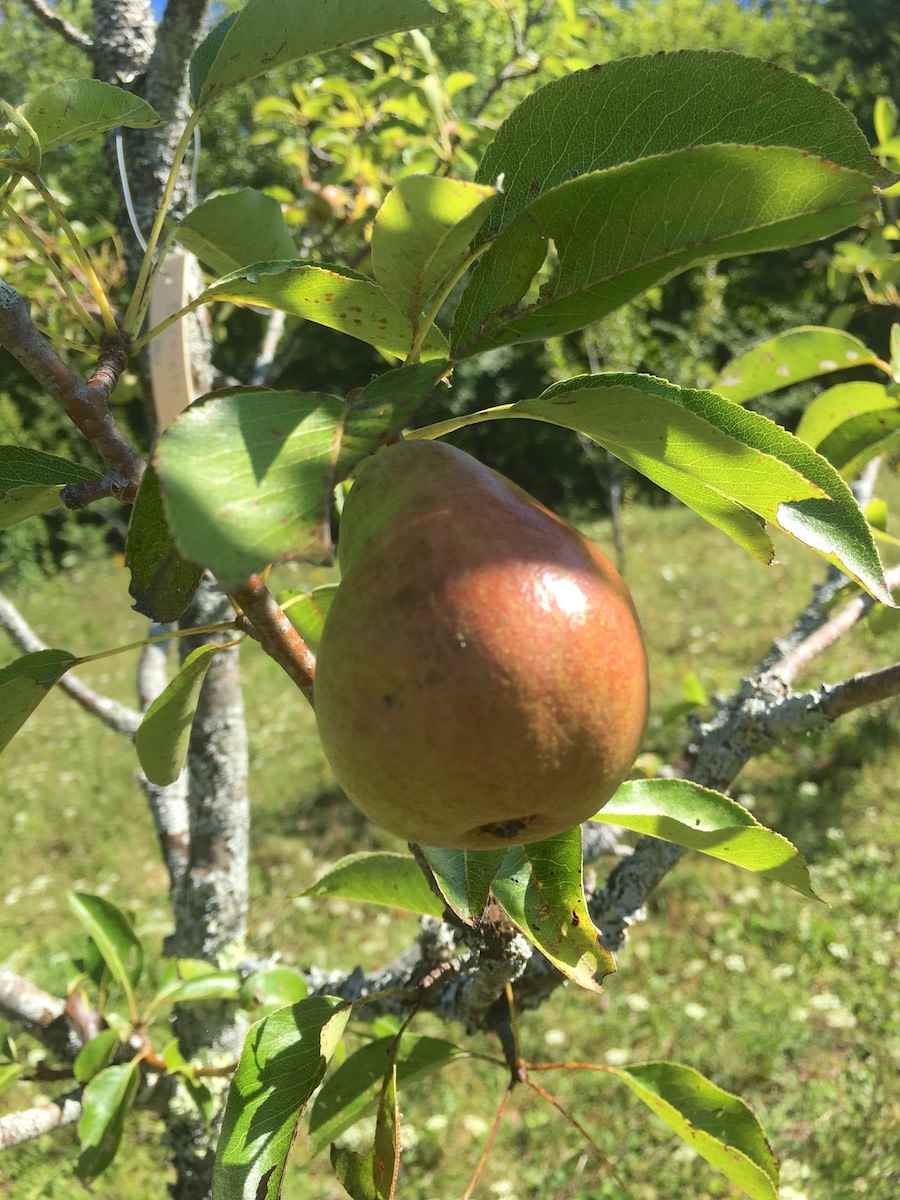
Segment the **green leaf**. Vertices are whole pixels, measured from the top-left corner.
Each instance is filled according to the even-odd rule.
[[[330,518],[332,489],[368,454],[402,428],[410,415],[426,400],[447,366],[443,361],[390,371],[375,379],[350,402],[324,393],[311,394],[250,388],[213,393],[180,414],[159,438],[154,461],[159,473],[166,513],[183,556],[210,567],[224,587],[232,590],[268,563],[296,558],[321,563],[331,560]]]
[[[181,958],[169,960],[162,973],[156,993],[142,1018],[147,1021],[163,1007],[181,1003],[215,1001],[234,1001],[239,999],[242,985],[239,975],[233,971],[218,969],[205,960]]]
[[[889,395],[885,386],[879,383],[858,380],[832,386],[818,395],[805,410],[796,429],[796,436],[815,448],[819,448],[822,442],[848,421],[860,415],[885,409],[897,408],[897,399]]]
[[[59,82],[47,86],[28,99],[20,110],[37,134],[44,154],[65,145],[121,127],[134,128],[148,128],[162,124],[162,120],[149,104],[138,95],[95,79],[79,79]]]
[[[180,987],[169,997],[173,1003],[177,1004],[219,1001],[237,1001],[242,987],[240,978],[234,971],[216,970],[200,977],[183,981]]]
[[[326,5],[307,5],[299,17],[295,0],[247,0],[234,21],[222,34],[217,26],[215,41],[202,44],[203,55],[196,65],[191,63],[191,92],[196,105],[206,107],[223,94],[254,78],[313,54],[320,54],[385,34],[436,23],[443,17],[424,0],[367,0],[362,6],[354,0],[334,0]]]
[[[853,480],[873,458],[892,452],[900,440],[900,413],[895,406],[891,411],[870,412],[849,420],[821,443],[818,451],[832,463],[846,479]]]
[[[36,133],[23,114],[0,98],[0,169],[4,168],[17,173],[30,172],[38,173],[41,165],[41,146]]]
[[[152,703],[144,715],[135,737],[135,746],[141,767],[150,782],[164,787],[177,779],[186,762],[194,714],[202,685],[214,655],[222,648],[217,645],[204,645],[191,652],[178,673]]]
[[[336,1140],[342,1133],[372,1111],[377,1103],[378,1085],[384,1078],[392,1048],[396,1043],[396,1035],[379,1038],[367,1043],[353,1053],[326,1079],[310,1110],[309,1137],[310,1152],[314,1155]],[[466,1050],[448,1041],[427,1036],[404,1034],[397,1055],[397,1076],[399,1083],[405,1086],[436,1073],[452,1062],[469,1056]]]
[[[662,719],[664,724],[669,724],[681,719],[685,715],[709,704],[709,700],[703,687],[696,675],[689,672],[682,681],[682,701],[669,706],[663,712]]]
[[[339,897],[396,908],[440,918],[445,910],[442,902],[430,889],[419,866],[410,855],[390,852],[359,852],[343,858],[328,869],[303,895],[311,897]]]
[[[265,261],[246,266],[211,285],[198,298],[198,304],[226,300],[234,303],[278,309],[336,330],[373,345],[385,354],[404,358],[410,350],[415,334],[412,322],[398,311],[372,279],[342,266],[292,259],[284,261]],[[447,358],[447,340],[433,325],[424,341],[420,357],[424,359]]]
[[[48,649],[27,654],[0,669],[0,751],[6,747],[31,714],[65,672],[79,660],[64,650]]]
[[[399,1167],[400,1149],[400,1115],[397,1100],[397,1068],[395,1060],[384,1082],[381,1094],[372,1151],[375,1200],[393,1200]]]
[[[804,79],[760,61],[725,52],[682,51],[675,54],[626,59],[570,74],[538,90],[510,114],[485,154],[475,180],[491,185],[502,178],[504,197],[492,211],[485,233],[503,231],[474,272],[460,305],[452,336],[455,357],[525,338],[543,338],[581,327],[694,261],[813,240],[857,222],[872,207],[872,182],[893,178],[876,164],[850,112],[833,97]],[[560,267],[535,299],[515,311],[545,256],[549,239],[555,242]],[[659,219],[661,195],[666,216]]]
[[[184,1057],[177,1038],[175,1038],[162,1049],[160,1056],[170,1072],[181,1074],[188,1078],[194,1078],[194,1066]],[[167,967],[174,966],[171,962]]]
[[[396,1063],[392,1062],[384,1078],[379,1101],[373,1145],[366,1155],[335,1146],[331,1147],[331,1160],[336,1176],[352,1200],[393,1200],[399,1164],[400,1148],[399,1130],[400,1120],[396,1092],[397,1072]]]
[[[639,1098],[695,1151],[754,1200],[777,1200],[779,1179],[778,1166],[758,1120],[743,1100],[723,1090],[692,1068],[672,1062],[648,1062],[612,1070]]]
[[[230,1086],[216,1156],[213,1191],[218,1200],[276,1200],[280,1192],[287,1157],[306,1104],[324,1076],[327,1065],[341,1039],[350,1013],[350,1007],[334,997],[313,997],[278,1011],[251,1026],[247,1034],[239,1064]]]
[[[414,436],[439,436],[473,422],[519,417],[548,421],[583,433],[668,490],[764,562],[770,561],[774,552],[760,520],[767,521],[834,562],[884,604],[893,606],[871,531],[849,488],[830,464],[807,445],[771,421],[707,391],[683,389],[653,377],[612,373],[577,377],[552,386],[538,398],[486,410],[418,431]]]
[[[99,472],[79,464],[71,463],[62,458],[20,446],[0,445],[0,529],[5,529],[61,504],[59,491],[67,484],[100,478]]]
[[[167,516],[181,554],[211,568],[224,588],[232,590],[267,564],[295,557],[318,562],[329,560],[331,547],[328,523],[333,466],[339,446],[344,402],[336,396],[245,388],[210,394],[180,414],[160,437],[154,456]]]
[[[205,970],[199,973],[191,973],[189,969],[190,960],[176,960],[176,977],[167,981],[166,986],[161,987],[153,1001],[153,1009],[164,1003],[168,1005],[198,1002],[225,1001],[238,1001],[243,984],[237,972],[217,969],[206,963],[201,963]]]
[[[219,1105],[208,1086],[196,1078],[195,1066],[184,1058],[177,1040],[173,1040],[162,1051],[160,1055],[171,1075],[178,1075],[182,1086],[196,1107],[204,1122],[211,1126],[217,1117]]]
[[[855,381],[836,385],[820,394],[805,411],[796,431],[797,436],[812,445],[846,478],[852,478],[874,457],[889,450],[900,437],[900,401],[883,384],[864,381]]]
[[[364,459],[402,429],[414,414],[430,397],[450,366],[445,360],[432,360],[385,372],[374,379],[348,402],[341,443],[335,474],[335,483],[347,478]]]
[[[312,652],[317,655],[326,616],[339,585],[335,584],[326,584],[316,588],[311,592],[281,593],[278,598],[279,604]]]
[[[134,609],[157,622],[168,623],[176,621],[190,603],[202,579],[204,567],[183,557],[179,552],[164,509],[158,473],[151,462],[146,468],[131,512],[125,555],[125,565],[131,572],[130,594],[135,601]]]
[[[251,188],[245,188],[208,199],[189,212],[179,226],[176,235],[180,244],[220,276],[266,260],[291,260],[296,252],[294,241],[283,217],[280,204],[272,197]]]
[[[171,960],[165,970],[165,976],[170,983],[173,979],[187,980],[194,980],[215,973],[217,969],[208,960],[183,957]]]
[[[678,52],[622,59],[571,73],[535,91],[509,114],[486,151],[475,178],[490,185],[503,175],[503,197],[491,214],[491,228],[501,228],[536,197],[574,177],[640,159],[694,147],[728,143],[746,146],[789,146],[863,174],[874,175],[880,171],[852,114],[833,96],[805,78],[758,59],[724,51],[684,50]],[[663,225],[672,221],[667,191]]]
[[[73,1065],[73,1072],[76,1078],[83,1082],[88,1082],[103,1070],[108,1067],[117,1049],[122,1044],[117,1029],[108,1028],[102,1030],[82,1047],[77,1056]]]
[[[864,506],[864,512],[866,517],[873,529],[883,532],[887,529],[888,507],[886,503],[882,498],[874,497]]]
[[[133,1103],[138,1090],[140,1076],[137,1059],[125,1064],[108,1067],[93,1078],[85,1088],[82,1099],[83,1110],[78,1129],[82,1149],[76,1164],[76,1173],[83,1181],[95,1178],[112,1162],[120,1143],[126,1115]]]
[[[593,924],[586,905],[582,881],[582,833],[579,827],[544,841],[510,848],[492,884],[492,891],[514,924],[568,979],[589,990],[600,992],[600,979],[616,969],[614,957],[600,945],[601,932]]]
[[[70,892],[69,897],[70,906],[94,942],[111,974],[126,995],[130,1012],[136,1012],[133,989],[140,977],[143,965],[143,947],[129,919],[124,912],[110,901],[102,897],[80,892]]]
[[[27,1064],[23,1062],[8,1062],[0,1064],[0,1093],[10,1087],[27,1068]]]
[[[627,780],[592,820],[615,825],[692,849],[783,883],[808,898],[817,899],[811,887],[807,865],[798,851],[786,838],[761,824],[743,807],[728,797],[689,781],[676,779]]]
[[[885,143],[890,140],[897,126],[898,112],[897,106],[892,98],[885,96],[878,96],[874,102],[873,122],[878,143]]]
[[[506,856],[506,848],[481,851],[458,850],[433,847],[421,847],[447,905],[467,924],[478,923],[486,906],[492,881]]]
[[[839,329],[813,326],[801,326],[761,342],[728,363],[712,389],[732,401],[742,404],[763,394],[832,372],[877,363],[879,357],[857,338]]]
[[[330,1158],[335,1177],[351,1200],[376,1200],[376,1194],[374,1176],[374,1146],[366,1155],[349,1149],[331,1145]]]
[[[245,981],[240,992],[239,1001],[243,1008],[257,1008],[274,1009],[294,1004],[306,998],[308,994],[308,985],[306,980],[299,972],[284,966],[276,966],[256,972]]]
[[[586,434],[675,495],[767,563],[773,555],[757,518],[777,524],[780,507],[784,502],[822,496],[819,483],[805,479],[792,459],[792,437],[766,418],[742,410],[709,392],[681,388],[650,377],[611,374],[579,377],[550,387],[535,401],[521,401],[510,411],[549,420]]]
[[[475,267],[457,310],[451,337],[453,357],[464,357],[509,343],[560,336],[595,322],[645,290],[693,264],[713,259],[774,249],[824,238],[862,220],[874,207],[871,178],[789,146],[707,145],[680,149],[584,175],[561,184],[531,202],[509,222]],[[525,295],[552,242],[557,263],[537,295]],[[661,219],[657,197],[664,197],[665,219]]]
[[[189,87],[192,104],[196,106],[210,71],[215,62],[227,34],[237,19],[238,13],[234,12],[226,16],[210,29],[206,36],[194,52],[189,63]]]
[[[462,256],[490,211],[499,193],[496,189],[443,177],[412,175],[404,178],[389,192],[375,218],[371,243],[373,273],[388,299],[416,326],[421,312]]]

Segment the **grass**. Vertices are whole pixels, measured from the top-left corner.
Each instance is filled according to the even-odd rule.
[[[893,1200],[900,1192],[900,1001],[895,943],[900,902],[900,820],[894,800],[900,767],[900,715],[895,701],[846,718],[831,730],[748,766],[734,790],[759,818],[789,836],[810,861],[815,888],[831,907],[805,902],[792,892],[694,854],[658,890],[600,998],[566,988],[520,1022],[526,1058],[617,1063],[669,1057],[696,1067],[755,1107],[782,1163],[782,1200]],[[8,834],[0,842],[0,961],[56,991],[65,988],[70,972],[68,950],[78,930],[64,898],[73,886],[101,892],[133,912],[154,959],[169,925],[164,873],[134,774],[133,751],[58,695],[52,693],[3,756],[0,814]],[[354,904],[297,900],[324,864],[351,850],[399,844],[358,817],[334,787],[319,747],[311,714],[274,665],[249,645],[243,659],[250,717],[253,822],[250,924],[255,951],[281,950],[287,960],[346,968],[376,966],[415,937],[415,919]],[[664,720],[693,673],[709,695],[731,690],[807,597],[821,565],[796,546],[779,546],[788,565],[765,569],[679,507],[628,512],[628,578],[646,629],[655,698],[646,749],[668,761],[685,739],[684,723]],[[472,1175],[506,1082],[486,1063],[468,1060],[401,1094],[405,1146],[397,1197],[414,1200],[460,1196]],[[539,1078],[591,1132],[639,1200],[728,1197],[736,1191],[678,1141],[614,1078],[560,1070]],[[623,1193],[558,1113],[523,1088],[517,1088],[475,1197],[613,1200]],[[70,1129],[0,1156],[0,1195],[33,1200],[43,1197],[164,1198],[167,1178],[159,1124],[142,1113],[126,1134],[126,1150],[88,1192],[71,1175],[77,1135]],[[143,635],[143,623],[129,608],[126,573],[112,564],[47,581],[33,597],[16,596],[45,640],[81,654]],[[862,625],[816,665],[808,686],[900,658],[900,632]],[[343,1195],[323,1157],[308,1165],[301,1143],[288,1173],[285,1200],[331,1200]],[[131,701],[134,655],[90,664],[81,675],[98,689]],[[423,1022],[421,1028],[495,1054],[490,1040]],[[14,1089],[0,1095],[0,1107],[15,1108],[23,1099]],[[611,544],[608,528],[593,530],[600,544]],[[0,662],[15,656],[4,642]]]

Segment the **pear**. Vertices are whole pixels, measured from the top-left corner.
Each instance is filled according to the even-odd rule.
[[[484,849],[544,839],[586,820],[610,798],[633,764],[645,732],[649,695],[647,662],[638,618],[623,579],[593,543],[504,477],[449,444],[412,440],[388,446],[363,464],[345,502],[337,546],[342,578],[323,628],[314,683],[315,712],[324,752],[342,789],[373,822],[411,842],[438,847]]]

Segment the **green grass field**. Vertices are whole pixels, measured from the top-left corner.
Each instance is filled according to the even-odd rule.
[[[600,998],[568,988],[521,1021],[522,1050],[531,1061],[577,1060],[614,1064],[665,1057],[694,1066],[749,1101],[762,1120],[782,1167],[782,1200],[895,1200],[900,1193],[900,992],[898,981],[900,710],[896,701],[847,717],[827,735],[806,739],[746,768],[734,792],[758,817],[790,837],[810,862],[814,887],[829,906],[804,901],[789,890],[697,855],[689,856],[659,888]],[[145,942],[158,949],[169,927],[164,875],[128,745],[93,722],[62,695],[51,694],[3,757],[0,778],[0,962],[53,990],[64,990],[69,976],[68,948],[79,931],[65,899],[72,887],[103,893],[134,913]],[[349,968],[379,964],[415,937],[414,918],[346,903],[297,900],[325,864],[352,850],[399,844],[358,817],[335,789],[320,751],[311,712],[273,664],[248,644],[243,665],[250,708],[252,806],[251,939],[260,954],[279,948],[287,961]],[[646,751],[670,761],[685,739],[685,725],[663,720],[693,673],[710,696],[730,690],[789,623],[823,569],[815,557],[784,541],[777,547],[785,563],[767,570],[681,508],[634,508],[627,510],[628,579],[646,628],[655,697]],[[540,1079],[586,1127],[639,1200],[701,1200],[738,1194],[610,1077],[562,1070]],[[469,1059],[401,1095],[404,1144],[398,1200],[441,1200],[462,1195],[475,1167],[506,1082],[501,1072]],[[522,1087],[516,1091],[475,1196],[490,1200],[611,1200],[623,1193],[559,1114]],[[142,1113],[128,1132],[118,1162],[87,1191],[71,1174],[77,1138],[72,1128],[0,1156],[0,1195],[32,1200],[44,1197],[163,1200],[167,1177],[158,1124]],[[109,563],[47,581],[33,597],[13,593],[45,640],[79,654],[143,636],[143,621],[129,610],[126,571]],[[900,626],[876,629],[865,622],[819,663],[801,686],[838,678],[900,658]],[[285,1200],[336,1200],[343,1195],[323,1157],[308,1165],[301,1135],[286,1181]],[[131,654],[90,665],[81,674],[95,688],[132,702],[135,657]],[[3,1112],[22,1104],[21,1091],[0,1095]],[[601,546],[612,543],[607,526],[591,528]],[[420,1026],[463,1043],[464,1032]],[[0,664],[15,656],[0,634]],[[488,1038],[465,1043],[496,1054]]]

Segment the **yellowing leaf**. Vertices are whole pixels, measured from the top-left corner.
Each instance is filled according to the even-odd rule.
[[[718,1087],[694,1069],[673,1062],[647,1062],[612,1070],[628,1087],[688,1145],[754,1200],[777,1200],[779,1180],[778,1166],[757,1118],[742,1099]]]
[[[589,990],[600,991],[602,977],[616,970],[614,957],[600,945],[601,932],[592,923],[585,900],[582,881],[581,831],[579,827],[545,841],[510,848],[502,865],[492,883],[492,891],[514,924],[568,979]]]
[[[749,811],[726,796],[686,780],[670,779],[630,780],[622,784],[613,797],[592,819],[601,822],[616,825],[689,848],[760,874],[789,886],[808,898],[817,899],[811,888],[806,863],[795,847],[783,836],[760,824]]]

